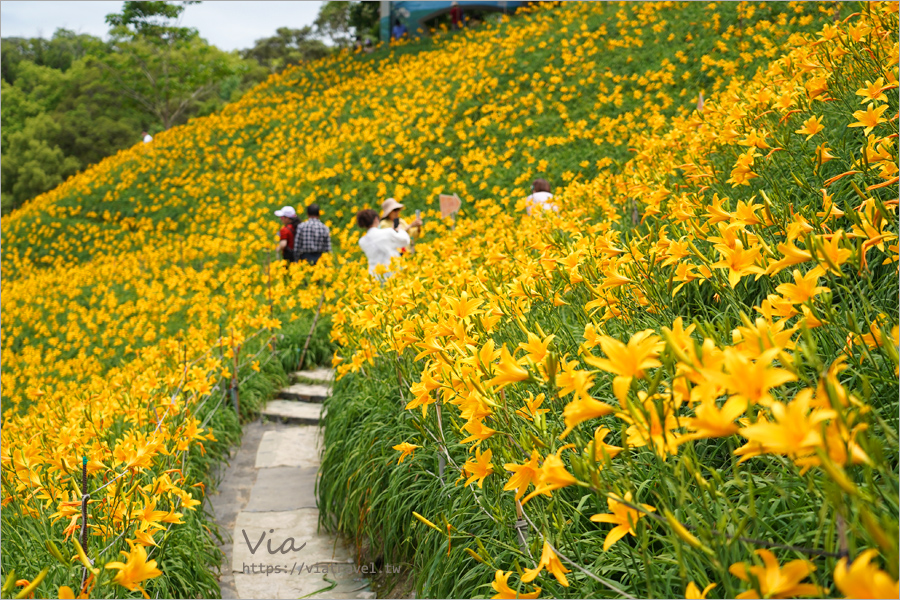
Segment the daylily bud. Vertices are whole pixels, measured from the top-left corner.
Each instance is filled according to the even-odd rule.
[[[863,523],[866,529],[882,549],[889,549],[895,546],[896,541],[891,541],[880,526],[877,521],[868,511],[864,510],[861,513]]]
[[[51,555],[65,565],[67,566],[71,565],[69,561],[65,559],[60,551],[54,543],[50,540],[46,540],[45,545]]]
[[[819,454],[821,462],[820,466],[842,490],[855,496],[858,495],[859,491],[855,484],[848,478],[845,471],[840,466],[836,465],[819,449]]]
[[[550,350],[545,358],[544,363],[549,381],[552,385],[555,382],[556,374],[558,370],[559,360],[558,356],[555,351]]]
[[[437,531],[443,534],[444,532],[434,524],[418,513],[414,511],[412,513],[414,517],[424,524]]]
[[[49,571],[49,567],[45,567],[32,581],[17,594],[14,598],[19,599],[26,598],[30,596],[45,577]]]
[[[98,568],[93,567],[91,563],[78,540],[73,537],[73,541],[76,548],[78,558],[87,570],[96,575],[100,572]]]
[[[15,571],[13,568],[10,572],[3,584],[1,592],[2,591],[3,595],[8,596],[12,591],[15,587],[16,578],[15,577]]]
[[[664,509],[664,514],[669,524],[672,528],[676,535],[691,546],[702,551],[707,554],[714,555],[714,552],[700,541],[697,537],[690,533],[675,517],[673,513],[667,509]]]
[[[485,562],[478,553],[469,548],[464,548],[465,551],[474,559],[478,562],[483,564],[487,564]]]

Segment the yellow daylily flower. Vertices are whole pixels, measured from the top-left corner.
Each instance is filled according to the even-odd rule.
[[[748,583],[752,574],[759,583],[759,590],[752,589],[738,594],[735,598],[790,598],[798,596],[821,596],[825,591],[813,584],[799,582],[807,577],[816,567],[805,560],[794,560],[781,567],[772,552],[766,549],[757,549],[756,553],[763,561],[763,566],[749,565],[744,562],[735,563],[729,567],[729,573]]]
[[[531,600],[540,597],[541,588],[536,586],[534,592],[522,593],[517,593],[517,591],[509,588],[508,581],[513,571],[505,572],[498,570],[495,573],[495,579],[492,583],[492,588],[498,593],[492,597],[492,600],[511,600],[518,599]]]
[[[402,452],[398,458],[398,464],[403,462],[406,456],[412,456],[417,448],[421,447],[420,446],[412,444],[406,442],[393,446],[392,449]]]
[[[605,514],[597,514],[590,517],[591,522],[608,523],[616,525],[607,535],[602,550],[607,551],[613,544],[627,534],[636,535],[634,527],[639,519],[646,515],[642,512],[632,508],[622,503],[622,500],[632,504],[632,494],[629,490],[623,498],[611,494],[607,501],[611,513]],[[653,512],[657,509],[646,504],[639,505],[646,511]]]
[[[528,583],[534,580],[541,572],[545,568],[552,573],[559,583],[565,587],[570,586],[564,573],[570,573],[570,570],[563,566],[556,554],[552,550],[548,542],[544,541],[541,557],[537,566],[533,569],[526,569],[522,576],[522,581]]]
[[[599,341],[601,348],[608,358],[600,358],[589,354],[584,357],[585,362],[602,370],[616,374],[613,383],[614,394],[621,404],[624,404],[631,381],[635,378],[643,378],[647,369],[658,367],[662,364],[656,359],[664,346],[659,337],[650,330],[645,330],[632,335],[627,344],[607,336],[600,337]]]
[[[158,569],[156,560],[147,560],[147,553],[143,545],[132,545],[130,552],[121,551],[126,558],[126,562],[113,561],[106,564],[105,568],[111,570],[119,570],[112,581],[131,591],[139,590],[145,598],[149,598],[141,583],[146,580],[160,576],[162,572]]]
[[[834,574],[835,584],[841,592],[845,598],[861,599],[866,598],[891,598],[900,597],[900,584],[899,582],[870,562],[879,553],[874,549],[869,549],[860,553],[853,562],[849,565],[846,557],[840,559],[835,567]]]

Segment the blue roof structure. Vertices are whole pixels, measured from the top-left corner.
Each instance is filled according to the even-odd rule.
[[[481,16],[487,13],[495,12],[510,14],[527,2],[521,1],[500,1],[492,2],[486,1],[473,0],[460,2],[442,1],[381,1],[380,37],[383,42],[391,39],[391,31],[394,25],[398,21],[405,27],[408,35],[414,37],[418,37],[429,34],[430,28],[451,12],[452,4],[458,4],[466,21],[474,16]]]

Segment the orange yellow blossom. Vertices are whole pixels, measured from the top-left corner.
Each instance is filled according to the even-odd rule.
[[[528,379],[530,376],[528,371],[522,367],[513,357],[507,348],[504,343],[501,349],[500,360],[495,377],[488,382],[489,385],[493,386],[499,390],[510,384]]]
[[[657,359],[665,344],[649,329],[634,334],[629,340],[627,345],[609,336],[601,336],[598,341],[607,358],[596,357],[592,355],[585,355],[584,360],[589,364],[602,370],[616,374],[613,383],[613,392],[620,403],[624,404],[631,382],[635,377],[643,379],[646,369],[658,367],[662,364]]]
[[[405,442],[401,443],[392,447],[393,449],[402,452],[398,459],[398,464],[403,462],[404,458],[407,456],[412,456],[415,450],[421,446],[412,444]]]
[[[572,572],[561,564],[559,559],[552,549],[548,542],[545,539],[543,547],[541,558],[537,566],[533,569],[526,569],[522,576],[522,581],[527,583],[533,581],[541,572],[545,568],[552,573],[559,583],[565,587],[570,586],[564,574]]]
[[[559,437],[562,441],[578,424],[591,419],[611,414],[614,410],[612,406],[589,397],[583,397],[577,396],[565,406],[563,413],[566,427]]]
[[[743,581],[751,582],[751,575],[755,577],[759,585],[759,590],[754,589],[748,590],[737,595],[737,599],[752,598],[790,598],[798,596],[814,596],[821,597],[824,590],[813,584],[799,582],[815,570],[815,566],[805,560],[792,560],[782,568],[773,554],[768,549],[759,549],[755,552],[763,560],[764,566],[755,565],[751,566],[744,562],[732,564],[729,568],[729,572]]]
[[[885,104],[875,108],[874,104],[868,104],[865,111],[861,110],[854,112],[853,115],[857,121],[848,125],[848,127],[864,127],[864,134],[867,135],[879,124],[888,121],[881,116],[889,106]]]
[[[624,448],[607,444],[603,441],[610,431],[607,427],[601,426],[595,430],[593,442],[594,459],[598,464],[598,468],[602,468],[602,463],[607,457],[610,461],[621,452]],[[590,444],[585,450],[589,452],[591,448]]]
[[[677,454],[679,442],[681,435],[674,431],[682,426],[679,419],[674,413],[674,406],[670,397],[662,398],[658,406],[656,401],[659,397],[647,397],[644,392],[639,392],[639,397],[643,403],[639,405],[629,405],[628,412],[623,412],[616,414],[619,418],[631,425],[626,429],[627,444],[633,447],[641,447],[650,445],[659,458],[665,460],[669,454]]]
[[[859,554],[855,560],[848,566],[846,557],[839,560],[834,571],[834,580],[837,587],[846,598],[900,598],[900,584],[889,575],[870,562],[878,553],[875,549],[868,549]]]
[[[477,448],[475,460],[470,459],[465,463],[464,468],[465,472],[471,476],[466,480],[465,485],[468,485],[477,479],[479,487],[483,487],[484,478],[495,472],[491,464],[492,451],[489,449],[483,453],[480,448]]]
[[[150,598],[140,583],[146,580],[157,577],[163,573],[157,567],[157,560],[147,560],[147,553],[143,545],[131,545],[131,552],[121,551],[126,557],[126,563],[115,561],[106,564],[105,569],[115,569],[119,571],[115,576],[113,581],[131,591],[139,590],[145,598]]]
[[[520,465],[515,463],[508,463],[504,465],[505,469],[514,473],[504,487],[504,491],[509,491],[516,490],[515,500],[519,500],[526,491],[528,487],[539,479],[540,475],[540,468],[538,464],[540,456],[537,450],[532,450],[531,458],[526,462]]]
[[[636,535],[634,527],[638,520],[644,516],[644,512],[632,508],[622,503],[622,499],[615,495],[611,495],[607,502],[611,513],[605,514],[597,514],[589,518],[594,522],[615,524],[616,526],[607,534],[602,550],[607,551],[613,544],[627,534]],[[655,512],[655,508],[646,504],[640,504],[644,511]],[[625,502],[632,503],[632,494],[629,490],[624,497]]]
[[[513,571],[505,572],[497,570],[495,574],[495,580],[492,584],[492,588],[498,593],[492,597],[492,600],[503,600],[524,599],[528,600],[538,598],[541,591],[541,587],[535,587],[535,591],[527,593],[519,592],[510,588],[507,582]]]
[[[538,480],[532,493],[525,497],[522,503],[523,505],[535,496],[539,494],[550,495],[551,491],[572,485],[578,482],[566,469],[560,455],[563,450],[572,447],[572,445],[566,445],[559,449],[558,453],[548,455],[540,469]]]
[[[686,600],[702,600],[706,599],[708,592],[718,585],[716,583],[712,583],[706,586],[701,592],[695,583],[693,581],[688,584],[685,593]]]
[[[741,429],[739,433],[753,444],[753,451],[746,445],[735,451],[735,455],[743,455],[741,462],[758,454],[771,454],[786,455],[794,459],[815,453],[816,448],[823,447],[822,428],[823,421],[835,418],[836,414],[833,409],[811,408],[812,390],[806,389],[797,394],[790,404],[775,403],[770,407],[774,421],[759,421]]]
[[[720,407],[717,406],[714,400],[705,400],[694,408],[696,417],[683,419],[682,423],[690,432],[678,440],[681,443],[693,439],[700,439],[725,437],[738,432],[739,427],[734,421],[746,411],[747,401],[733,396]]]

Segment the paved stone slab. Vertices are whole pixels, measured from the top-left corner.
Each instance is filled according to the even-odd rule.
[[[352,569],[338,570],[333,574],[329,574],[329,579],[333,579],[337,585],[331,590],[317,594],[317,598],[332,600],[369,599],[373,599],[376,597],[375,593],[371,588],[371,583],[367,580],[366,576],[355,570],[357,568],[354,564]]]
[[[323,445],[321,432],[318,427],[306,425],[286,428],[278,431],[270,431],[265,433],[260,442],[255,463],[255,468],[268,468],[281,466],[296,467],[317,467],[320,463],[320,455]]]
[[[331,600],[369,599],[375,597],[367,570],[373,567],[357,568],[354,564],[354,552],[338,538],[318,532],[318,513],[315,489],[323,444],[319,421],[325,412],[321,404],[329,394],[334,375],[332,369],[318,368],[293,374],[294,381],[317,383],[297,383],[281,391],[278,400],[270,401],[262,412],[264,422],[248,426],[255,434],[246,437],[239,453],[239,473],[234,463],[228,468],[235,476],[227,477],[220,488],[223,497],[214,508],[219,523],[232,533],[232,543],[226,545],[226,561],[221,578],[223,597],[250,598],[323,598]]]
[[[317,591],[329,585],[324,580],[317,582],[311,579],[305,580],[283,573],[269,575],[263,574],[249,574],[237,573],[233,574],[235,586],[240,599],[271,599],[276,600],[285,599],[298,599],[313,593],[312,597],[318,597]],[[287,565],[289,570],[291,565]]]
[[[279,398],[298,401],[309,402],[323,402],[331,393],[330,387],[325,385],[315,384],[296,383],[279,391]]]
[[[313,370],[307,370],[296,372],[292,374],[295,379],[301,379],[332,383],[334,376],[334,370],[327,368],[321,367]]]
[[[289,423],[312,425],[318,425],[322,411],[322,405],[282,400],[272,400],[267,403],[266,408],[262,411],[262,415],[272,420],[278,420]]]
[[[318,474],[318,466],[311,467],[279,467],[260,469],[257,474],[257,478],[244,511],[256,512],[289,511],[301,509],[318,508],[315,493],[315,487]],[[235,543],[242,542],[243,538],[235,539]]]
[[[223,539],[221,543],[217,538],[216,543],[222,550],[224,555],[218,576],[223,599],[238,598],[231,570],[233,542],[231,536],[237,515],[247,504],[258,472],[254,465],[258,446],[267,431],[275,432],[282,425],[274,423],[264,425],[259,422],[246,424],[243,431],[241,446],[232,450],[228,467],[219,467],[214,476],[219,482],[214,493],[210,494],[204,498],[214,513]]]
[[[275,512],[243,512],[239,514],[235,526],[232,568],[237,591],[240,598],[296,598],[309,594],[319,597],[332,583],[325,580],[326,576],[335,581],[335,570],[340,570],[342,575],[350,573],[353,561],[348,549],[332,536],[317,534],[318,512],[315,508],[291,511]],[[351,588],[345,585],[341,591],[335,588],[327,591],[349,592]],[[269,546],[275,552],[270,555]],[[347,583],[345,579],[337,583]]]
[[[314,573],[301,575],[285,573],[267,575],[263,574],[250,574],[234,573],[234,580],[241,599],[296,599],[306,597],[318,599],[345,600],[375,598],[375,594],[365,580],[354,581],[350,584],[339,584],[333,588],[333,574],[322,572],[318,573]],[[292,565],[287,565],[289,570]]]

